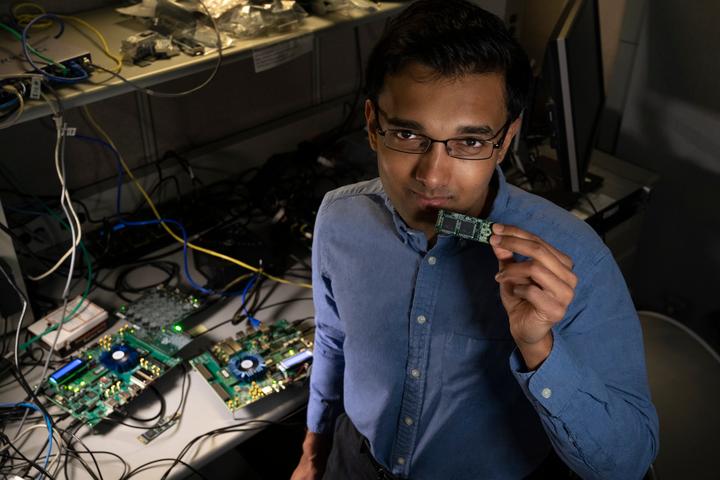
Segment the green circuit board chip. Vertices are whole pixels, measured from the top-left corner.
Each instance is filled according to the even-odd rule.
[[[116,334],[103,336],[97,344],[89,346],[52,374],[44,386],[43,393],[55,404],[77,419],[92,427],[96,425],[116,410],[127,404],[168,371],[182,361],[166,355],[161,346],[157,346],[144,340],[139,328],[129,324],[124,326]]]
[[[487,244],[492,234],[492,228],[493,222],[486,220],[443,210],[439,210],[435,228],[437,232],[451,235]]]
[[[272,394],[285,390],[287,386],[307,378],[309,374],[309,367],[312,361],[313,329],[303,331],[284,320],[279,320],[272,325],[264,325],[258,330],[239,333],[235,338],[228,338],[212,346],[211,351],[202,354],[190,360],[191,365],[198,371],[225,404],[230,411],[235,411]]]
[[[92,427],[98,424],[116,410],[121,409],[172,368],[182,362],[177,353],[190,342],[190,337],[184,332],[180,323],[205,306],[193,296],[178,290],[159,288],[146,294],[115,313],[117,318],[128,322],[114,334],[102,336],[97,343],[82,350],[49,377],[43,388],[43,392],[50,400],[75,418]]]

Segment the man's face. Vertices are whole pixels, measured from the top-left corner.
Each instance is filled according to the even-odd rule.
[[[379,173],[384,188],[397,211],[409,227],[422,231],[431,239],[435,237],[434,226],[439,208],[479,217],[485,205],[488,194],[488,187],[496,165],[502,160],[519,123],[515,121],[510,126],[500,149],[495,149],[491,157],[485,160],[466,160],[450,157],[443,143],[433,143],[425,154],[403,153],[387,148],[377,130],[402,130],[401,135],[406,138],[418,133],[440,141],[451,138],[493,138],[493,142],[500,142],[502,135],[500,131],[507,121],[503,75],[495,73],[466,75],[458,78],[439,77],[429,68],[416,64],[411,64],[395,75],[387,77],[377,101],[379,110],[368,100],[365,109],[370,145],[377,153]]]

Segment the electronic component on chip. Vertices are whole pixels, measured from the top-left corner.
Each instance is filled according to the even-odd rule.
[[[435,229],[437,232],[451,235],[487,244],[492,234],[492,228],[493,222],[483,219],[472,217],[458,213],[441,210],[438,213]]]

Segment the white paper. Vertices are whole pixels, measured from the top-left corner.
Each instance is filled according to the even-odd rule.
[[[312,34],[302,37],[290,40],[274,45],[253,50],[253,57],[255,73],[259,73],[268,70],[297,58],[312,51],[314,42]]]

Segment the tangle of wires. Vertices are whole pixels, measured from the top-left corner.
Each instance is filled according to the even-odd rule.
[[[131,469],[125,459],[115,453],[101,450],[91,450],[84,442],[78,432],[84,425],[78,420],[73,420],[67,427],[60,427],[57,423],[68,418],[68,414],[59,415],[52,418],[24,379],[24,375],[13,370],[13,364],[4,360],[2,369],[10,369],[33,401],[24,401],[11,404],[0,402],[0,476],[17,475],[25,479],[35,470],[37,479],[46,478],[51,479],[58,478],[61,470],[66,478],[75,478],[77,470],[73,469],[73,464],[82,469],[89,478],[103,480],[103,474],[97,456],[111,456],[122,465],[123,472],[119,478],[126,478]],[[166,417],[167,405],[162,394],[154,387],[148,388],[158,400],[159,410],[149,417],[140,417],[127,412],[120,412],[121,418],[108,418],[107,422],[119,424],[145,431],[171,419],[177,419],[182,415],[186,406],[190,385],[190,378],[187,367],[183,363],[180,401],[171,414]],[[37,447],[37,453],[28,454],[27,439],[30,433],[40,428],[47,431],[48,439]],[[25,429],[13,435],[10,431],[19,421],[28,425]],[[29,416],[24,412],[29,408],[37,412]],[[129,424],[128,419],[137,423]]]
[[[132,298],[127,297],[126,293],[135,294],[139,294],[148,290],[160,287],[170,287],[173,283],[177,284],[179,280],[179,265],[174,262],[157,260],[140,263],[123,269],[118,275],[115,282],[114,292],[121,298],[128,302],[132,302]],[[158,281],[152,283],[139,286],[131,285],[130,278],[133,273],[141,269],[145,270],[149,268],[154,269],[163,273],[165,276]]]
[[[169,463],[170,465],[159,478],[164,480],[180,465],[194,473],[203,479],[207,478],[203,474],[183,460],[194,447],[205,438],[229,434],[263,429],[270,425],[275,425],[293,428],[304,426],[304,423],[295,423],[285,421],[297,414],[300,410],[289,413],[280,420],[275,421],[255,419],[242,421],[235,424],[215,429],[196,436],[183,447],[178,455],[174,458],[164,458],[151,461],[134,468],[122,480],[127,480],[145,471],[164,463]]]

